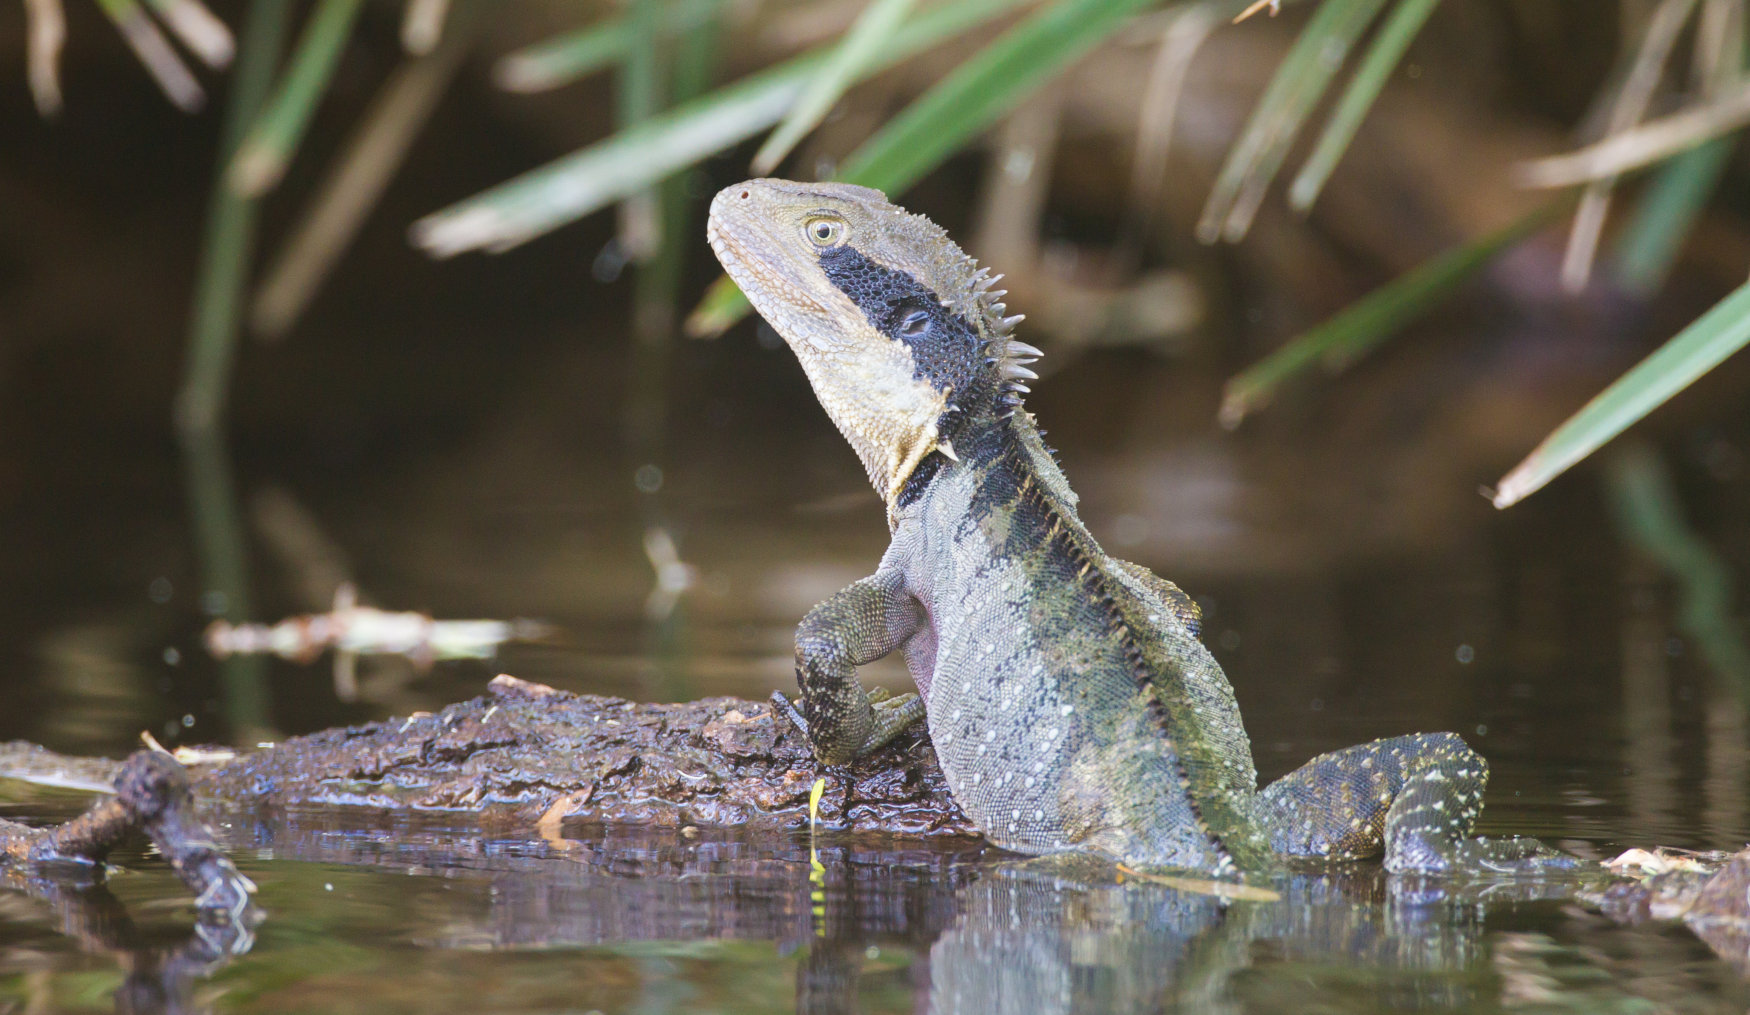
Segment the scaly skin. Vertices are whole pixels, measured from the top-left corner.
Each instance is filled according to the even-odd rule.
[[[775,694],[825,763],[848,763],[924,718],[957,802],[995,844],[1024,853],[1091,851],[1136,866],[1226,876],[1272,869],[1284,856],[1344,859],[1383,854],[1393,871],[1437,871],[1468,865],[1521,869],[1551,862],[1553,855],[1530,841],[1469,840],[1479,809],[1488,766],[1453,733],[1397,737],[1321,756],[1261,791],[1231,686],[1200,640],[1196,605],[1172,583],[1104,553],[1076,515],[1076,499],[1021,402],[1038,350],[1017,342],[991,280],[934,224],[888,203],[880,192],[841,184],[753,180],[723,190],[712,203],[708,234],[714,250],[739,287],[797,354],[823,406],[855,449],[887,504],[893,540],[878,570],[810,611],[796,634],[800,710]],[[858,684],[855,668],[902,648],[920,694],[873,700]]]

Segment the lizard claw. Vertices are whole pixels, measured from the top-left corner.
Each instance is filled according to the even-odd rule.
[[[837,763],[847,762],[853,757],[865,755],[885,745],[925,716],[925,705],[917,693],[909,692],[895,695],[883,688],[868,691],[867,696],[874,722],[864,743]],[[781,691],[773,691],[769,699],[775,715],[781,715],[797,730],[816,757],[826,761],[812,737],[808,720],[797,706]]]
[[[879,717],[882,713],[897,712],[905,712],[910,703],[918,700],[919,696],[914,692],[906,692],[896,695],[884,688],[877,687],[868,691],[868,700]]]
[[[781,715],[802,735],[805,742],[811,743],[809,735],[809,726],[807,721],[800,711],[783,692],[774,690],[769,697],[775,715]]]

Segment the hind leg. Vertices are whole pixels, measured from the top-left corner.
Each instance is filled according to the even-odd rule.
[[[1351,859],[1384,854],[1387,869],[1394,872],[1436,872],[1466,870],[1528,871],[1569,865],[1572,860],[1530,839],[1489,840],[1469,837],[1481,810],[1488,764],[1454,733],[1437,733],[1384,739],[1320,756],[1264,789],[1259,800],[1275,850],[1287,856]]]

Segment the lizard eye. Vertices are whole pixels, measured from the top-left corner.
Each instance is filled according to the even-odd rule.
[[[810,242],[817,247],[824,248],[834,246],[842,239],[844,231],[844,223],[837,219],[822,216],[810,219],[805,226],[805,232]]]

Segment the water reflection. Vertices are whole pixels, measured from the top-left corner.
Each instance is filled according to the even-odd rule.
[[[212,1005],[197,998],[197,985],[237,957],[249,953],[254,943],[253,926],[260,913],[249,913],[243,922],[197,920],[193,928],[180,936],[168,936],[140,926],[126,905],[102,884],[61,882],[47,878],[8,873],[0,877],[0,884],[48,906],[60,933],[85,953],[112,956],[123,975],[112,996],[117,1013],[164,1013],[168,1015],[212,1011]],[[57,1010],[65,1003],[52,980],[26,986],[21,992],[26,1011]],[[0,953],[0,972],[17,968],[23,949],[9,948]],[[0,999],[12,992],[0,989]],[[25,914],[11,913],[14,920]]]
[[[547,841],[492,837],[459,829],[295,813],[228,829],[273,914],[253,955],[217,969],[249,945],[197,933],[178,944],[144,946],[109,892],[63,893],[40,888],[78,948],[115,953],[129,974],[115,1001],[122,1010],[192,1010],[190,986],[213,974],[204,996],[227,994],[263,1006],[316,1010],[427,1011],[453,1006],[460,990],[481,992],[479,1007],[505,1011],[574,1010],[873,1012],[1273,1011],[1646,1010],[1647,1002],[1681,997],[1686,1011],[1744,1010],[1750,989],[1682,932],[1619,927],[1570,905],[1574,882],[1490,882],[1453,885],[1387,875],[1373,864],[1284,876],[1275,902],[1234,902],[1119,877],[1099,864],[1037,866],[979,849],[864,839],[823,845],[824,887],[816,897],[805,840],[593,827]],[[17,949],[0,950],[4,968],[17,968]]]

